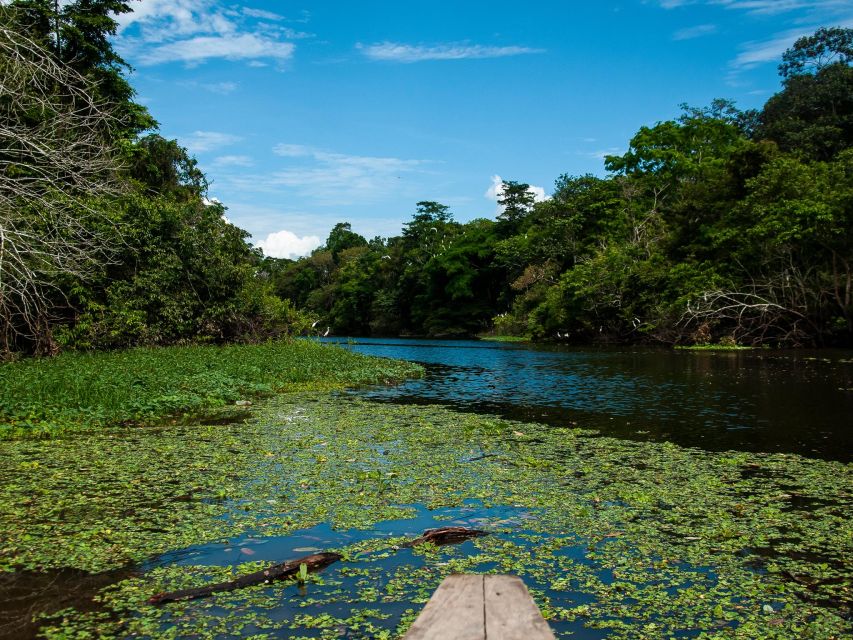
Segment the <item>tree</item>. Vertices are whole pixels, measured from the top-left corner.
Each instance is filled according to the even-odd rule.
[[[110,37],[115,35],[117,27],[115,16],[132,11],[125,0],[77,0],[60,2],[56,0],[12,0],[6,13],[8,25],[16,31],[23,34],[52,54],[55,60],[66,65],[88,80],[90,89],[97,98],[112,104],[121,117],[123,137],[131,138],[157,125],[145,107],[132,102],[135,92],[123,73],[131,68],[113,49]]]
[[[501,192],[498,202],[502,209],[497,219],[507,222],[514,227],[529,213],[535,201],[534,195],[530,188],[529,184],[512,181],[503,181]]]
[[[808,159],[829,160],[837,154],[853,145],[853,68],[845,64],[835,64],[824,67],[814,74],[801,74],[788,77],[785,81],[783,90],[770,98],[759,116],[760,123],[756,131],[757,138],[775,141],[782,151],[796,153]]]
[[[783,61],[779,68],[780,75],[784,78],[800,75],[811,72],[817,73],[831,65],[836,64],[848,65],[853,61],[853,29],[847,28],[834,27],[832,28],[819,28],[813,35],[799,38],[791,47],[783,53]]]
[[[362,247],[368,244],[365,238],[351,230],[351,224],[347,222],[337,223],[330,232],[325,245],[327,250],[331,252],[333,258],[336,262],[342,252],[355,247]]]
[[[10,27],[10,10],[0,7],[0,350],[7,354],[23,340],[32,344],[36,352],[47,353],[55,349],[49,322],[57,304],[58,283],[67,278],[84,279],[111,256],[111,248],[98,228],[104,218],[97,203],[116,196],[123,188],[117,177],[121,164],[115,132],[125,126],[110,103],[96,97],[96,91],[79,72],[60,62],[34,40]]]

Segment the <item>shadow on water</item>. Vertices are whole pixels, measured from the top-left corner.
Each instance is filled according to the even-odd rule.
[[[426,377],[394,387],[368,388],[352,392],[372,399],[404,403],[437,403],[465,412],[492,413],[511,418],[563,426],[574,423],[619,438],[666,441],[706,449],[798,453],[806,456],[845,461],[853,460],[853,351],[785,351],[697,352],[647,348],[577,349],[551,345],[526,345],[473,341],[358,339],[331,341],[367,355],[413,360],[426,366]]]
[[[32,620],[36,614],[48,614],[72,607],[79,611],[96,611],[100,606],[93,598],[105,587],[138,574],[136,570],[130,568],[96,574],[70,569],[64,569],[42,573],[38,572],[22,571],[11,573],[0,572],[0,638],[12,640],[24,640],[37,637],[39,623]]]

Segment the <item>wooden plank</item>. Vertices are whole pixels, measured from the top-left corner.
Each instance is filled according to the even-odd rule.
[[[405,636],[405,640],[486,640],[485,629],[484,580],[482,575],[460,575],[449,575],[441,584]]]
[[[501,575],[486,575],[484,581],[485,603],[485,627],[487,640],[554,640],[555,636],[539,611],[521,579],[515,576]]]

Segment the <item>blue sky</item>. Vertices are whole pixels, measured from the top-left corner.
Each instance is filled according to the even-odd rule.
[[[409,1],[135,0],[135,12],[121,17],[116,48],[135,69],[131,77],[139,98],[161,124],[161,133],[188,147],[212,182],[210,195],[228,206],[227,218],[248,231],[270,256],[291,257],[306,253],[322,242],[335,222],[348,221],[365,237],[397,235],[419,200],[436,200],[449,205],[459,221],[496,215],[495,184],[500,178],[528,182],[545,198],[559,174],[603,173],[602,155],[622,152],[638,127],[677,116],[680,102],[702,107],[718,96],[735,100],[741,108],[758,107],[780,87],[776,69],[781,53],[797,38],[823,26],[853,26],[852,0],[659,0],[541,1]]]

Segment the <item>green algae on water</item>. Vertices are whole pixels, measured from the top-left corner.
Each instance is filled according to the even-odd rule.
[[[30,359],[0,364],[0,438],[51,437],[63,432],[85,430],[121,424],[150,424],[220,413],[238,402],[251,404],[247,399],[285,391],[330,390],[361,384],[389,383],[423,375],[423,367],[412,363],[364,356],[335,346],[319,344],[308,339],[271,341],[263,344],[241,345],[141,348],[124,351],[81,353],[65,353],[50,359]]]
[[[620,441],[577,429],[564,429],[454,412],[441,407],[403,406],[309,393],[273,397],[240,424],[105,430],[67,439],[2,443],[0,466],[0,562],[4,571],[69,567],[98,571],[157,559],[158,554],[202,543],[232,541],[242,535],[264,540],[327,523],[336,530],[364,529],[367,539],[338,547],[345,560],[308,581],[306,595],[285,584],[243,590],[197,602],[154,608],[145,602],[155,592],[199,585],[259,568],[258,562],[230,567],[152,563],[153,570],[103,590],[101,612],[67,610],[44,620],[47,637],[341,637],[398,637],[445,575],[457,571],[517,573],[527,582],[544,614],[560,636],[625,638],[688,637],[743,638],[841,638],[850,634],[853,481],[853,466],[786,454],[714,453],[662,443]],[[394,551],[393,540],[368,533],[378,523],[415,517],[420,505],[440,513],[473,505],[524,512],[524,520],[489,521],[493,535],[450,548]]]

